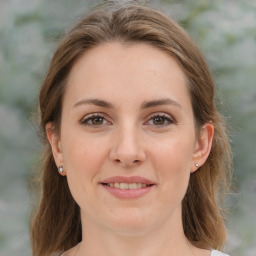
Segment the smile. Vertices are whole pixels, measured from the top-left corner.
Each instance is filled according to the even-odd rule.
[[[150,180],[143,177],[137,176],[126,177],[124,176],[113,176],[115,177],[110,177],[100,182],[101,186],[109,193],[114,196],[120,199],[133,199],[141,197],[145,195],[151,191],[154,190],[156,183]]]
[[[102,184],[110,187],[119,189],[124,190],[132,190],[144,188],[149,186],[153,186],[151,184],[139,183],[120,183],[117,182],[113,183],[104,183]]]

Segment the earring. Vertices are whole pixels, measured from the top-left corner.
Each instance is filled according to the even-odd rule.
[[[197,167],[199,167],[199,163],[196,162],[195,165]]]
[[[63,173],[64,172],[63,165],[60,165],[58,168],[59,173]]]

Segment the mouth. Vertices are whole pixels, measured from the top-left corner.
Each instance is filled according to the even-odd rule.
[[[153,184],[139,183],[122,183],[124,182],[120,183],[116,182],[114,183],[101,183],[102,185],[123,190],[134,190],[144,188],[151,186],[153,186]]]
[[[137,198],[143,196],[151,191],[156,184],[149,180],[145,178],[137,176],[128,177],[120,176],[116,176],[104,180],[100,183],[102,186],[104,188],[111,194],[118,198],[124,199],[128,199]]]

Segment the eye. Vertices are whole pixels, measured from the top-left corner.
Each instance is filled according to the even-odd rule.
[[[157,113],[150,115],[148,121],[145,123],[152,126],[158,126],[158,127],[170,125],[170,124],[174,123],[174,120],[170,115],[162,113]]]
[[[105,125],[109,125],[110,123],[104,116],[104,115],[96,113],[91,114],[87,115],[79,122],[84,125],[97,127]]]

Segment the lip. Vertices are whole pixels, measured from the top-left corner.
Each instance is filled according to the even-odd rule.
[[[115,176],[105,179],[99,183],[143,183],[149,185],[154,185],[156,184],[152,181],[150,181],[150,180],[140,176],[132,176],[128,177],[124,176]]]
[[[151,191],[155,186],[155,183],[143,177],[137,176],[126,177],[124,176],[116,176],[108,178],[100,182],[100,185],[105,189],[111,194],[116,197],[122,199],[133,199],[141,197],[145,195]],[[113,187],[107,186],[106,183],[143,183],[151,186],[149,186],[137,189],[130,189],[124,190]]]

